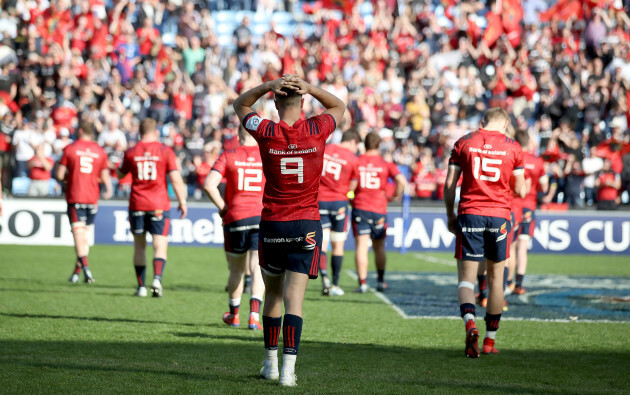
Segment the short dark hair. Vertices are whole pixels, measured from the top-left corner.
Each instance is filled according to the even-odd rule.
[[[365,141],[365,146],[366,150],[369,150],[378,149],[380,145],[381,139],[377,132],[371,132],[366,136]]]
[[[527,131],[523,130],[518,130],[515,135],[515,139],[521,146],[522,147],[527,147],[529,143],[530,139],[529,133]]]
[[[353,140],[358,144],[362,142],[362,139],[359,133],[353,130],[348,130],[342,134],[341,141],[342,142],[353,141]]]
[[[143,136],[147,134],[148,133],[153,132],[156,130],[157,124],[156,126],[156,121],[150,118],[145,118],[140,124],[140,135]]]
[[[509,120],[509,116],[505,110],[499,107],[494,107],[486,111],[481,122],[482,127],[486,127],[490,123],[496,121],[505,121]]]
[[[279,106],[283,107],[298,106],[301,104],[302,96],[292,89],[284,87],[280,90],[287,95],[275,95],[275,99]]]
[[[94,129],[93,124],[87,121],[83,120],[79,122],[78,129],[82,131],[83,134],[87,136],[94,137]]]

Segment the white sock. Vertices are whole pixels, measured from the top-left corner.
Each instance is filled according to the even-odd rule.
[[[488,338],[494,340],[496,336],[497,331],[487,331],[485,335],[485,338]]]
[[[297,356],[298,355],[292,354],[283,354],[283,362],[282,371],[284,374],[293,373],[295,369],[295,364]]]
[[[466,313],[463,317],[464,322],[465,320],[466,325],[469,320],[473,320],[473,322],[475,317],[474,315],[470,313]]]
[[[266,349],[266,359],[270,361],[276,361],[277,363],[277,348],[275,349]]]
[[[230,297],[229,302],[229,306],[233,307],[240,306],[241,300],[241,298],[238,298],[232,299]]]
[[[251,317],[252,315],[256,321],[260,321],[259,313],[253,313],[254,312],[250,313]]]

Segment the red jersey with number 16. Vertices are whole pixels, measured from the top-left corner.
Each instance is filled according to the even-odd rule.
[[[389,178],[394,179],[400,172],[394,163],[387,162],[379,156],[373,155],[361,155],[358,159],[357,164],[359,175],[359,182],[355,192],[355,197],[352,204],[353,208],[383,214],[387,214],[387,203],[386,188]]]
[[[97,204],[100,195],[99,178],[102,170],[107,168],[108,160],[107,156],[103,149],[95,142],[86,140],[78,140],[64,148],[62,157],[60,163],[67,168],[67,176],[66,199],[69,204]]]
[[[263,198],[262,220],[277,221],[312,220],[320,220],[318,202],[318,193],[323,165],[323,157],[327,138],[336,128],[335,120],[330,114],[324,114],[304,120],[300,119],[292,127],[283,121],[276,123],[260,117],[255,113],[250,113],[243,120],[243,126],[258,141],[266,181]]]
[[[325,149],[324,158],[324,163],[321,180],[319,194],[319,201],[327,202],[336,201],[348,201],[347,194],[349,190],[349,185],[352,180],[358,179],[358,170],[356,166],[357,156],[347,149],[335,144],[328,144]]]
[[[463,179],[458,210],[458,214],[470,214],[502,218],[510,220],[510,212],[513,196],[510,185],[510,179],[513,175],[523,174],[523,156],[521,147],[516,141],[499,132],[481,129],[477,132],[472,132],[462,137],[456,142],[451,155],[449,165],[460,167]]]
[[[150,211],[161,210],[166,211],[170,209],[170,201],[168,196],[166,176],[169,172],[178,170],[174,153],[172,149],[157,141],[148,143],[140,141],[134,147],[127,150],[120,169],[122,173],[132,173],[132,184],[129,205],[129,209],[133,211]]]
[[[223,219],[224,225],[247,218],[261,216],[263,191],[265,180],[263,174],[263,167],[259,150],[257,146],[241,146],[237,148],[225,150],[214,164],[212,170],[220,173],[226,180],[225,200],[228,209]]]

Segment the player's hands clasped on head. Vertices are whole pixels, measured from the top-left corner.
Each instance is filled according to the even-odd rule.
[[[270,82],[269,81],[270,87],[269,85],[270,90],[276,95],[285,96],[288,94],[286,92],[282,91],[282,87],[283,88],[289,87],[289,84],[283,77]]]
[[[285,74],[282,78],[290,88],[295,89],[297,94],[303,95],[309,93],[309,84],[298,76],[291,74]]]

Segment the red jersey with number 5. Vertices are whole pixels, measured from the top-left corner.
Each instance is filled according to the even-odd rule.
[[[263,198],[262,220],[277,221],[310,220],[320,220],[318,202],[318,195],[326,140],[336,127],[335,119],[327,113],[304,120],[300,119],[292,127],[283,121],[276,123],[260,117],[255,113],[250,113],[243,120],[243,126],[258,141],[266,181]]]
[[[381,214],[386,214],[388,201],[386,193],[386,188],[389,178],[394,179],[400,172],[394,163],[387,162],[379,156],[373,155],[361,155],[358,159],[357,164],[359,176],[359,180],[358,185],[355,191],[355,197],[352,204],[353,208]]]
[[[521,207],[535,211],[537,206],[537,195],[540,188],[540,178],[545,175],[544,162],[542,159],[528,152],[524,151],[523,154],[525,179],[531,179],[531,189],[524,199],[517,198],[520,202]]]
[[[502,218],[510,220],[510,212],[513,196],[510,185],[512,175],[522,174],[524,165],[522,150],[519,144],[514,140],[499,132],[481,129],[477,132],[472,132],[462,137],[457,141],[451,154],[449,165],[460,167],[463,179],[461,188],[458,214],[470,214]]]
[[[100,195],[99,180],[102,170],[107,168],[108,160],[106,153],[96,142],[84,140],[78,140],[64,148],[60,164],[64,165],[67,169],[66,201],[70,204],[80,203],[85,204],[97,204]]]
[[[262,202],[264,182],[263,167],[259,150],[257,146],[240,146],[239,148],[224,150],[211,169],[220,173],[226,180],[225,200],[228,209],[223,219],[225,225],[242,219],[260,216],[263,207]]]
[[[166,176],[169,172],[178,170],[174,153],[172,149],[157,141],[148,143],[140,141],[134,147],[127,150],[120,169],[122,173],[132,173],[132,180],[129,209],[133,211],[150,211],[161,210],[166,211],[170,209],[170,201],[168,196]]]
[[[358,170],[356,166],[357,156],[347,149],[335,144],[328,144],[325,149],[324,158],[324,162],[319,193],[319,201],[327,202],[336,201],[348,201],[347,193],[349,192],[349,185],[351,181],[358,179]]]

